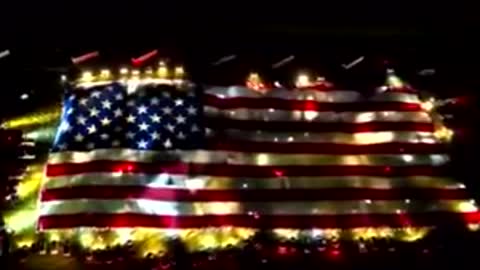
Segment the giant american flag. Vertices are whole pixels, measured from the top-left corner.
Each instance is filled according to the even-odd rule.
[[[207,87],[199,91],[178,90],[171,86],[148,83],[131,86],[119,82],[69,90],[65,98],[62,118],[46,167],[47,178],[42,187],[38,227],[42,230],[86,227],[109,228],[196,228],[219,227],[280,228],[336,228],[429,226],[453,220],[469,223],[478,223],[477,207],[469,200],[464,185],[445,177],[448,158],[445,147],[434,135],[435,126],[429,113],[422,109],[418,95],[411,91],[386,91],[367,97],[358,92],[314,87],[297,89],[275,89],[262,93],[241,86]]]

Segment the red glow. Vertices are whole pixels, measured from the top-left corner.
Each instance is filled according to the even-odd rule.
[[[99,52],[98,51],[94,51],[77,57],[72,57],[71,60],[74,64],[78,64],[84,62],[88,60],[96,57],[99,56]]]
[[[279,170],[274,170],[274,172],[275,176],[280,177],[282,177],[284,175],[283,171]]]
[[[340,250],[336,249],[331,250],[328,254],[329,256],[330,257],[333,259],[336,259],[340,257],[341,255],[341,254]]]
[[[131,60],[133,65],[136,66],[140,66],[146,61],[154,56],[158,54],[158,50],[153,50],[141,56],[136,58],[132,58]]]
[[[279,246],[277,249],[277,253],[280,255],[284,255],[288,254],[288,248],[284,246]]]

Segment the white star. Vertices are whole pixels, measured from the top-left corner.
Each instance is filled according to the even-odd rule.
[[[86,145],[87,149],[93,149],[95,147],[94,143],[90,143],[92,142],[89,143]]]
[[[90,108],[90,116],[93,117],[97,116],[99,113],[99,112],[94,106],[91,110]]]
[[[151,105],[158,105],[160,100],[156,97],[153,97],[150,102]]]
[[[186,119],[184,116],[180,115],[176,117],[176,120],[178,124],[185,123]]]
[[[84,125],[86,124],[86,120],[88,120],[83,116],[81,115],[76,118],[77,122],[77,124]]]
[[[166,125],[166,129],[170,131],[171,132],[173,132],[175,128],[175,126],[169,123],[169,124]]]
[[[172,113],[172,109],[171,108],[167,106],[168,107],[164,107],[162,110],[164,113],[165,114],[167,115]]]
[[[139,148],[143,148],[143,149],[147,148],[147,141],[142,140],[138,142],[137,143],[137,144]]]
[[[197,113],[197,109],[191,105],[187,108],[187,113],[191,115],[195,115]]]
[[[123,99],[123,95],[119,93],[116,95],[115,94],[115,99],[118,100],[122,100]]]
[[[164,147],[167,148],[173,147],[172,146],[172,144],[170,140],[168,138],[164,143]]]
[[[112,104],[109,100],[106,100],[102,102],[102,107],[105,109],[110,109]]]
[[[126,137],[129,139],[133,139],[135,135],[134,133],[129,131],[129,132],[126,133]]]
[[[161,118],[161,117],[156,114],[154,114],[150,116],[151,121],[155,123],[159,123]]]
[[[182,99],[176,99],[175,101],[175,105],[178,106],[182,106],[184,102]]]
[[[109,139],[109,135],[105,133],[104,133],[100,135],[101,139],[104,140],[108,140]]]
[[[109,118],[105,117],[102,119],[101,120],[101,124],[104,126],[106,126],[110,124],[111,122],[111,120]]]
[[[147,107],[143,105],[142,105],[138,107],[138,114],[148,113],[147,112]]]
[[[69,108],[66,113],[67,115],[71,115],[74,111],[74,109],[73,108]]]
[[[127,118],[127,122],[132,123],[136,122],[135,121],[135,119],[136,117],[130,114]]]
[[[147,131],[149,126],[149,125],[144,122],[142,122],[139,126],[139,130],[142,130]]]
[[[151,132],[151,136],[152,140],[158,140],[160,138],[160,134],[155,131],[152,133]]]
[[[120,145],[120,141],[119,140],[115,140],[113,141],[112,142],[112,146],[119,146]]]
[[[123,116],[122,115],[123,113],[121,109],[119,108],[117,108],[114,112],[114,116],[117,117]]]
[[[88,99],[86,98],[81,98],[79,102],[81,105],[86,106],[88,101]]]
[[[127,102],[127,106],[131,107],[134,106],[135,106],[135,101],[133,100],[131,100]]]
[[[100,97],[100,92],[98,91],[94,91],[93,93],[92,91],[91,97],[98,98]]]
[[[65,143],[61,143],[63,144],[58,145],[58,149],[63,150],[67,149],[67,144]]]
[[[75,135],[74,140],[78,142],[79,142],[83,141],[84,137],[82,134],[78,133],[79,134]]]
[[[193,124],[191,128],[192,133],[193,132],[195,132],[199,131],[199,127],[195,124]]]
[[[91,134],[95,133],[97,130],[95,125],[93,124],[88,127],[87,128],[88,133]]]
[[[184,139],[187,137],[183,134],[184,133],[180,131],[177,135],[177,138],[180,139]]]

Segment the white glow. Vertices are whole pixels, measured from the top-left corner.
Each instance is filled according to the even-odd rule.
[[[311,85],[310,77],[306,74],[299,74],[297,77],[296,82],[297,83],[295,83],[297,87],[305,87]]]
[[[364,113],[358,113],[356,117],[355,122],[361,122],[361,123],[365,122],[369,122],[375,120],[375,113],[371,112],[366,112]]]
[[[192,190],[203,189],[205,186],[206,180],[202,178],[193,178],[185,181],[185,184],[188,189]]]
[[[367,199],[366,198],[365,203],[370,204],[373,202],[369,199]]]
[[[265,154],[261,153],[263,154],[258,154],[256,162],[259,165],[267,165],[269,163],[269,159],[267,154]]]
[[[29,95],[27,93],[23,93],[20,97],[21,100],[25,100],[29,98]]]
[[[291,142],[295,139],[291,136],[289,136],[287,139],[288,142]]]
[[[403,160],[407,162],[412,162],[414,159],[413,155],[406,154],[402,156]]]
[[[309,121],[311,121],[317,117],[318,116],[318,112],[316,111],[305,111],[304,114],[305,119]]]

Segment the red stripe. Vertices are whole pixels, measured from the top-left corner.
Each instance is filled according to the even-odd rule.
[[[214,95],[206,94],[204,97],[204,101],[206,105],[215,107],[221,109],[250,108],[255,109],[266,109],[271,108],[283,110],[317,111],[333,111],[337,112],[354,111],[423,111],[419,103],[396,102],[324,102],[320,102],[309,100],[292,100],[266,97],[262,98],[237,97],[229,98],[220,98]]]
[[[208,190],[202,189],[192,190],[184,189],[162,188],[150,188],[142,186],[80,186],[78,187],[59,188],[53,189],[43,190],[41,196],[42,201],[64,200],[75,199],[144,199],[164,201],[184,201],[188,202],[199,201],[235,201],[239,202],[296,201],[315,201],[338,200],[361,200],[365,199],[378,200],[401,200],[405,199],[422,200],[447,200],[468,199],[468,195],[464,189],[413,188],[378,189],[366,188],[335,188],[313,189],[252,189],[248,190],[242,189]]]
[[[343,123],[336,122],[334,123],[326,122],[281,121],[242,120],[237,120],[225,118],[213,117],[206,117],[205,125],[217,131],[224,129],[260,130],[267,131],[295,131],[330,132],[339,132],[356,133],[365,132],[388,131],[401,131],[432,132],[434,131],[434,127],[433,123],[403,122],[383,122],[353,123]]]
[[[358,154],[401,154],[405,153],[414,154],[422,154],[445,153],[447,150],[446,145],[440,144],[414,143],[384,143],[364,145],[348,144],[324,143],[287,142],[260,142],[241,140],[236,140],[228,138],[222,138],[216,137],[206,142],[206,148],[210,150],[219,150],[245,152],[286,153],[291,153],[300,154],[304,153],[319,154],[333,154],[337,155]]]
[[[134,214],[78,214],[62,215],[40,216],[38,223],[39,229],[48,229],[82,227],[92,227],[127,228],[136,227],[163,228],[198,228],[232,226],[255,228],[300,228],[304,229],[319,228],[338,228],[343,229],[363,227],[407,227],[429,226],[448,223],[480,223],[480,212],[463,213],[439,212],[430,213],[396,214],[360,214],[338,215],[266,215],[213,215],[191,216],[161,216]]]
[[[445,167],[423,165],[401,166],[381,166],[355,165],[349,166],[345,165],[305,166],[300,165],[282,166],[233,165],[229,164],[205,164],[174,162],[150,163],[119,161],[112,161],[100,160],[83,163],[48,164],[46,173],[49,177],[78,174],[93,172],[122,172],[154,174],[166,173],[175,174],[202,175],[233,177],[263,177],[298,176],[380,176],[388,177],[395,176],[407,176],[422,175],[431,176],[442,175],[445,171]]]

